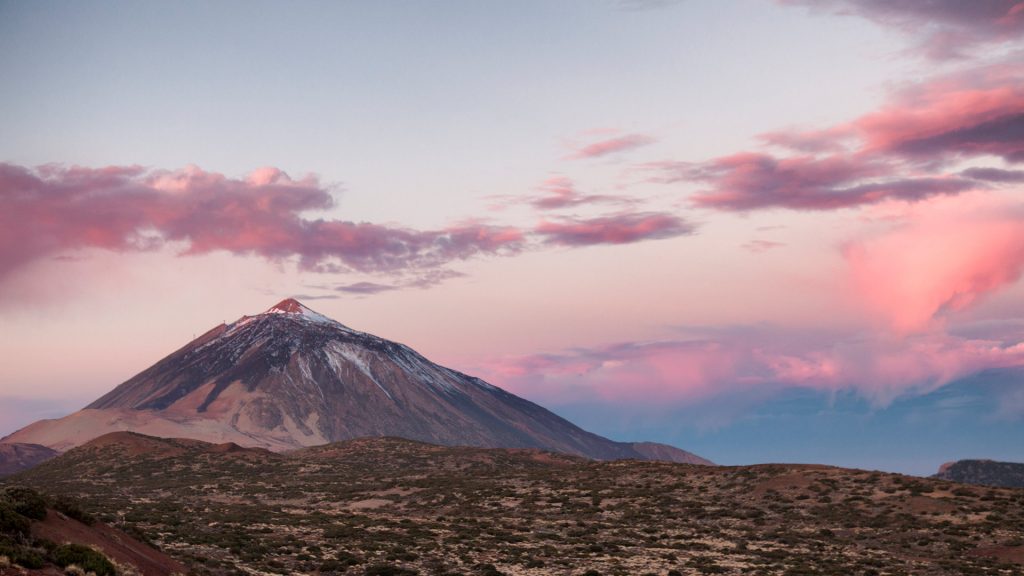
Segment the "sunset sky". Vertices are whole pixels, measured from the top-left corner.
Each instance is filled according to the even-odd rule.
[[[658,0],[374,2],[0,2],[0,433],[76,410],[208,329],[291,297],[351,327],[407,344],[436,362],[484,378],[612,439],[665,441],[721,463],[814,462],[930,475],[944,461],[969,457],[1024,461],[1024,5],[1019,0]]]

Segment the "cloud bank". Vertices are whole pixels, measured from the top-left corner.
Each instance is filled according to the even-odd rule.
[[[985,369],[1024,366],[1024,343],[1008,344],[994,341],[965,339],[935,334],[898,340],[852,337],[828,344],[786,341],[785,330],[773,329],[770,334],[740,330],[705,339],[647,342],[627,342],[555,353],[493,359],[472,368],[487,379],[517,393],[556,404],[579,402],[584,398],[592,401],[654,407],[665,404],[695,404],[714,398],[741,398],[752,393],[759,397],[786,389],[803,388],[827,392],[853,391],[880,408],[905,395],[927,393],[953,381]]]
[[[262,168],[240,179],[190,166],[178,171],[151,170],[136,166],[96,168],[46,166],[35,169],[0,163],[0,279],[35,260],[65,257],[76,250],[96,248],[120,252],[155,250],[169,244],[184,245],[183,254],[198,255],[219,251],[240,255],[254,255],[273,261],[296,259],[300,269],[312,271],[402,274],[413,272],[422,280],[404,283],[417,288],[433,283],[431,272],[449,263],[482,256],[509,255],[546,245],[584,246],[628,243],[676,236],[690,232],[689,226],[676,216],[658,213],[622,213],[592,219],[545,222],[533,229],[468,222],[436,230],[422,230],[364,222],[310,217],[306,214],[334,208],[335,201],[329,189],[312,176],[295,180],[277,168]],[[591,200],[560,189],[551,192],[569,204]],[[347,292],[367,294],[386,290],[358,285]]]

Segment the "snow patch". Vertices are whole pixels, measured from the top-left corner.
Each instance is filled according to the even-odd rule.
[[[327,347],[327,358],[336,372],[341,372],[342,362],[346,362],[354,366],[383,391],[389,399],[394,400],[392,396],[381,384],[372,373],[368,365],[356,350],[346,344],[334,342]]]

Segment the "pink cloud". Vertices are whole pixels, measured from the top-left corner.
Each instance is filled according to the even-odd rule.
[[[297,257],[303,269],[325,269],[333,266],[364,271],[393,271],[408,268],[430,267],[483,254],[503,254],[520,250],[525,236],[515,228],[472,224],[431,231],[424,231],[339,220],[302,218],[302,212],[326,210],[334,205],[333,196],[313,176],[297,180],[272,167],[258,170],[241,180],[191,167],[177,171],[152,171],[137,167],[90,168],[47,166],[34,170],[10,164],[0,164],[0,202],[5,208],[0,214],[0,277],[31,261],[85,248],[130,251],[150,250],[171,242],[185,243],[185,254],[202,254],[218,251],[276,259]]]
[[[694,233],[694,227],[675,215],[664,213],[645,212],[641,213],[629,213],[589,219],[567,219],[556,221],[542,221],[534,231],[549,243],[570,246],[582,246],[600,244],[624,244],[646,240],[670,238]]]
[[[1024,4],[1018,0],[811,0],[780,0],[786,4],[802,4],[817,10],[825,10],[844,15],[857,15],[871,20],[881,25],[897,29],[919,40],[919,50],[929,58],[946,59],[966,56],[972,49],[1018,41],[1024,32]]]
[[[1016,205],[1006,205],[981,197],[968,196],[933,201],[912,210],[907,220],[886,232],[849,243],[843,251],[856,293],[867,308],[898,332],[905,333],[927,329],[937,317],[965,309],[988,294],[1017,281],[1024,272],[1024,212]]]
[[[780,343],[779,333],[754,336],[737,333],[706,340],[623,343],[551,354],[494,359],[472,367],[486,379],[515,392],[555,404],[578,401],[581,397],[603,402],[656,406],[666,403],[685,404],[716,398],[797,388],[825,391],[850,390],[883,407],[902,395],[926,393],[980,370],[1024,365],[1024,344],[1007,345],[997,342],[956,338],[940,334],[893,340],[852,338],[827,344]]]
[[[1001,67],[991,67],[985,70],[943,77],[904,89],[888,104],[879,110],[865,115],[852,122],[850,127],[863,141],[862,152],[890,153],[915,160],[944,161],[987,155],[1000,157],[1009,162],[1024,162],[1024,79],[1018,69],[1011,73]]]
[[[871,204],[892,199],[910,202],[982,188],[991,182],[1014,182],[1015,172],[997,169],[970,169],[957,174],[943,172],[949,166],[974,158],[997,157],[1008,163],[1024,162],[1024,80],[1019,66],[1003,63],[943,76],[902,88],[881,108],[848,122],[820,130],[780,131],[761,135],[761,139],[770,145],[791,151],[788,156],[744,151],[699,163],[663,162],[645,165],[656,173],[654,181],[668,183],[687,181],[708,185],[691,198],[696,206],[723,210],[744,211],[778,208],[801,210],[831,210]]]
[[[580,147],[574,150],[569,158],[578,159],[596,158],[627,151],[652,144],[657,141],[652,137],[647,135],[634,133],[601,140]]]

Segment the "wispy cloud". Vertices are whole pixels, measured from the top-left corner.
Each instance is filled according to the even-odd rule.
[[[892,168],[881,163],[843,156],[818,157],[808,156],[779,157],[761,153],[740,153],[700,164],[673,163],[657,166],[661,173],[660,182],[707,182],[711,187],[692,196],[693,203],[700,207],[734,211],[748,211],[775,208],[802,210],[832,210],[870,204],[890,199],[914,201],[942,194],[953,194],[979,187],[976,182],[954,176],[907,178],[891,177]]]
[[[894,28],[916,39],[916,50],[931,59],[963,58],[982,48],[1018,41],[1024,33],[1024,5],[1018,0],[825,0],[781,0],[782,4],[805,5],[816,11],[826,11],[843,15],[855,15],[869,19],[881,25]]]
[[[603,157],[632,150],[652,144],[657,140],[651,136],[637,133],[631,133],[595,141],[575,148],[570,155],[570,159],[590,159]]]
[[[531,197],[528,201],[530,205],[539,210],[557,210],[591,204],[609,203],[614,204],[626,204],[633,203],[632,199],[622,196],[591,194],[584,194],[578,190],[572,179],[557,174],[545,180],[539,187],[542,194],[537,196]]]
[[[785,246],[785,244],[780,242],[760,239],[755,239],[743,244],[743,248],[751,252],[758,254],[770,251],[771,250]]]
[[[390,284],[383,284],[365,281],[355,283],[340,285],[335,288],[336,291],[349,294],[366,295],[376,294],[398,290],[398,286]]]
[[[582,246],[602,244],[625,244],[646,240],[670,238],[694,233],[695,227],[677,216],[670,213],[642,212],[640,213],[629,213],[586,219],[564,219],[540,222],[535,231],[548,243],[566,246]]]

